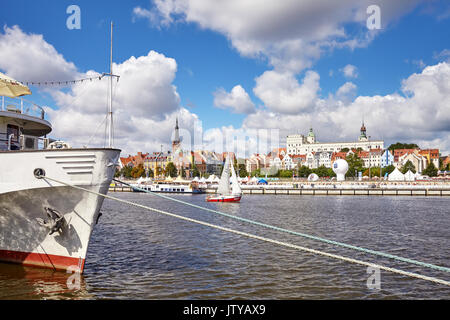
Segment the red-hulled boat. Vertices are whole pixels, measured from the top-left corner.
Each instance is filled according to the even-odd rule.
[[[206,201],[211,202],[238,202],[241,200],[241,196],[235,196],[231,195],[227,196],[215,195],[214,196],[210,196],[206,198]]]
[[[216,195],[208,196],[205,201],[212,202],[240,202],[242,196],[242,192],[239,184],[237,180],[236,174],[234,170],[233,164],[230,160],[229,155],[227,156],[219,183]],[[231,172],[231,180],[230,177],[230,170]]]

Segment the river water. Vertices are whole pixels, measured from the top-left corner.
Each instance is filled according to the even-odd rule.
[[[67,284],[70,274],[8,264],[0,264],[0,299],[408,299],[450,299],[450,287],[381,270],[379,277],[364,266],[305,252],[195,224],[106,199],[102,208],[103,215],[93,232],[85,266],[85,271],[75,289]],[[450,268],[450,199],[443,197],[400,197],[259,195],[245,195],[241,203],[205,203],[205,195],[171,195],[176,198],[237,216],[295,231]],[[142,193],[109,193],[113,196],[181,215],[257,235],[306,247],[438,278],[450,281],[450,273],[439,271],[328,244],[253,225]]]

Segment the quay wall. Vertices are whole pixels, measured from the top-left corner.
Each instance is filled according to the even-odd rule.
[[[409,189],[405,188],[400,188],[396,189],[392,188],[369,188],[365,189],[333,188],[326,189],[322,188],[277,188],[272,188],[268,187],[260,188],[242,188],[243,194],[285,195],[352,195],[375,196],[450,196],[450,186],[447,188],[413,188]],[[132,188],[125,186],[111,186],[108,192],[132,192]],[[205,193],[215,193],[217,189],[213,188],[207,188]]]

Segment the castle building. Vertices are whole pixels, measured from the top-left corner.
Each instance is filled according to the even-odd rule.
[[[384,140],[370,140],[366,133],[366,128],[363,122],[360,132],[360,135],[357,141],[351,142],[318,142],[312,128],[310,130],[307,136],[297,134],[293,135],[288,135],[286,141],[287,153],[291,155],[302,155],[314,152],[338,152],[345,148],[350,150],[360,148],[364,151],[369,151],[372,149],[384,149]]]

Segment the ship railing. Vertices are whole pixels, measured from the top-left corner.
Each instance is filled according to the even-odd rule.
[[[28,135],[23,135],[23,134],[18,137],[14,134],[10,133],[10,134],[0,132],[0,150],[39,150],[46,149],[49,144],[54,140],[49,138],[45,138]]]
[[[20,143],[17,136],[15,134],[1,133],[0,134],[0,150],[20,150]]]
[[[21,97],[19,98],[10,98],[3,96],[1,98],[1,111],[6,111],[30,116],[45,120],[45,112],[43,108],[35,103],[25,99]]]

